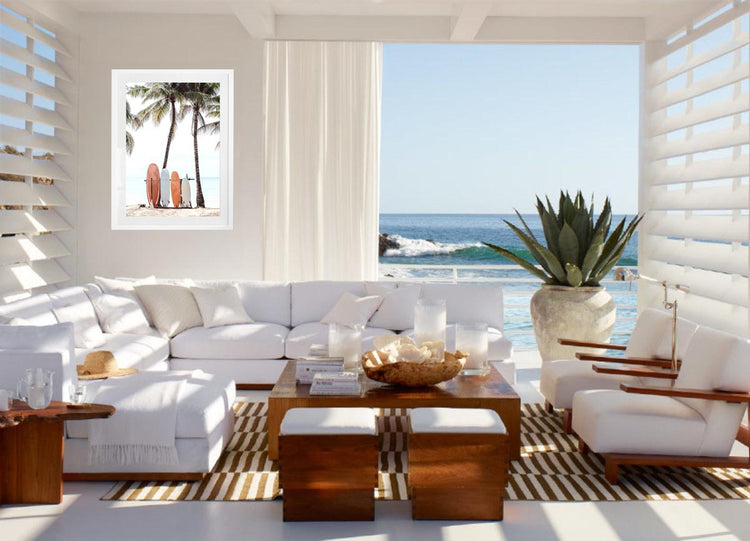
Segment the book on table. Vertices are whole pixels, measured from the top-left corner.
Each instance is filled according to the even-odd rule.
[[[359,379],[359,375],[355,372],[341,372],[333,373],[321,372],[314,375],[310,391],[310,395],[316,395],[328,394],[333,395],[337,394],[354,395],[360,394],[361,390],[361,385]]]
[[[307,384],[312,384],[314,375],[318,373],[335,373],[343,371],[343,357],[304,357],[297,360],[296,369],[296,379],[298,383]]]

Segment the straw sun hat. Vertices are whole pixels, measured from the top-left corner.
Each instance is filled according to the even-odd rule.
[[[110,377],[117,377],[129,375],[139,371],[134,368],[118,368],[117,362],[112,352],[105,350],[89,352],[85,358],[83,365],[77,365],[76,368],[79,380],[83,380],[104,379]]]

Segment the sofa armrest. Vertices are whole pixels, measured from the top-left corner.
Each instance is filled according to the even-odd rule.
[[[61,352],[41,352],[21,350],[0,350],[0,387],[15,391],[18,382],[23,376],[26,369],[31,368],[40,368],[54,372],[52,400],[61,401],[69,401],[69,385],[75,377],[75,367],[67,361],[68,357]]]

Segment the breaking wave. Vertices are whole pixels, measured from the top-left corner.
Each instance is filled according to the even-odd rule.
[[[424,239],[409,239],[396,234],[387,237],[398,244],[398,248],[393,248],[387,249],[384,253],[384,257],[416,257],[452,254],[459,251],[474,248],[480,248],[484,246],[480,243],[445,243]]]

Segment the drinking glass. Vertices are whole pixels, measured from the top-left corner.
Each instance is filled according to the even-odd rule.
[[[70,402],[75,405],[81,405],[85,403],[86,399],[87,389],[85,383],[80,381],[75,381],[70,384],[69,389]]]
[[[469,354],[465,361],[464,368],[461,373],[465,375],[485,375],[489,373],[488,352],[488,329],[486,323],[468,322],[466,323],[456,323],[456,350]]]
[[[361,364],[360,360],[361,356],[362,326],[357,325],[351,326],[332,323],[329,326],[329,355],[333,357],[343,357],[344,361],[343,366],[344,370],[357,371],[361,371]]]
[[[38,368],[26,369],[24,375],[18,383],[17,392],[20,399],[26,401],[31,409],[44,409],[50,405],[53,390],[52,383],[54,372]]]
[[[414,321],[414,340],[418,346],[425,342],[446,341],[446,301],[442,299],[430,299],[420,298],[415,306]]]

